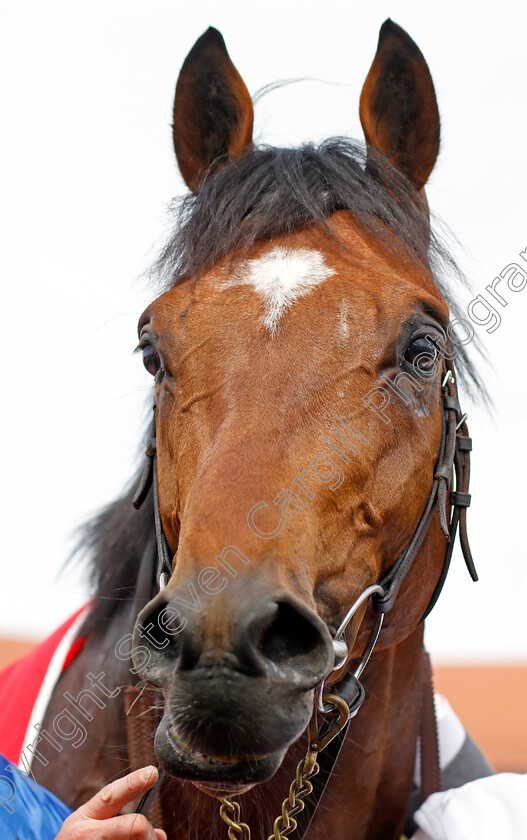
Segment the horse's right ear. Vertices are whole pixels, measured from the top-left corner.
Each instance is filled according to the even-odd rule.
[[[417,45],[403,29],[389,19],[381,27],[376,55],[363,87],[360,100],[360,118],[368,145],[387,156],[396,167],[405,174],[419,191],[424,187],[436,161],[439,149],[440,127],[438,108],[433,84],[427,63]]]
[[[213,164],[220,164],[242,155],[252,143],[253,107],[250,95],[240,75],[229,57],[223,38],[219,31],[210,27],[197,41],[185,60],[177,82],[173,118],[173,133],[174,145],[180,171],[187,185],[193,190],[197,188],[203,176]]]

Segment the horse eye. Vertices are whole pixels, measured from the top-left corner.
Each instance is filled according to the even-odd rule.
[[[404,354],[404,359],[413,367],[416,372],[421,372],[425,375],[429,375],[434,371],[438,355],[438,351],[428,339],[424,338],[418,338],[411,342]]]
[[[143,363],[146,369],[151,375],[155,376],[159,371],[161,366],[159,357],[152,345],[147,343],[141,347],[142,353]]]

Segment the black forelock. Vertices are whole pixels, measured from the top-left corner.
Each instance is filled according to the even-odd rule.
[[[152,274],[167,287],[190,277],[197,277],[224,257],[248,249],[255,242],[269,240],[310,225],[327,225],[328,218],[337,210],[348,210],[359,221],[365,231],[377,237],[381,243],[393,250],[394,243],[423,264],[428,265],[429,251],[429,221],[416,204],[416,193],[412,185],[384,158],[358,143],[341,138],[333,138],[319,145],[307,144],[297,148],[260,147],[221,167],[215,164],[204,178],[198,190],[173,203],[174,230],[153,267]]]

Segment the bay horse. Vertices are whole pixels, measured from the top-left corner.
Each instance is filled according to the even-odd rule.
[[[176,89],[173,131],[178,166],[191,192],[181,203],[177,226],[154,267],[163,289],[139,319],[139,350],[154,381],[155,420],[148,434],[146,467],[138,494],[134,484],[85,529],[82,547],[91,551],[94,600],[78,636],[85,644],[59,680],[42,724],[51,734],[67,698],[85,735],[59,750],[47,739],[48,763],[34,762],[35,776],[73,808],[140,761],[137,751],[153,751],[166,772],[159,792],[160,814],[170,840],[224,836],[226,818],[218,813],[218,796],[231,810],[230,837],[245,836],[244,822],[268,836],[305,749],[305,732],[317,706],[328,711],[332,691],[354,669],[354,708],[335,773],[308,830],[312,839],[399,840],[409,808],[421,715],[425,668],[422,619],[435,600],[447,569],[458,518],[467,562],[473,572],[464,529],[470,444],[457,401],[454,372],[477,386],[478,378],[449,325],[460,314],[441,277],[454,263],[431,231],[424,189],[439,152],[440,125],[434,86],[423,54],[405,31],[388,19],[381,27],[377,51],[359,99],[366,146],[340,138],[292,149],[253,146],[253,102],[217,30],[210,28],[195,44],[182,66]],[[124,704],[131,717],[136,704],[145,727],[130,738]],[[457,491],[449,496],[453,463],[458,473]],[[241,817],[231,799],[240,795]]]

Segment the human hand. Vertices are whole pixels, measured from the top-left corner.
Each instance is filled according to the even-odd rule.
[[[154,829],[145,816],[135,813],[118,816],[120,809],[152,787],[158,779],[158,769],[152,766],[148,766],[135,771],[124,777],[116,780],[106,786],[91,799],[71,814],[65,821],[55,840],[109,840],[167,840],[166,833],[161,829]]]

